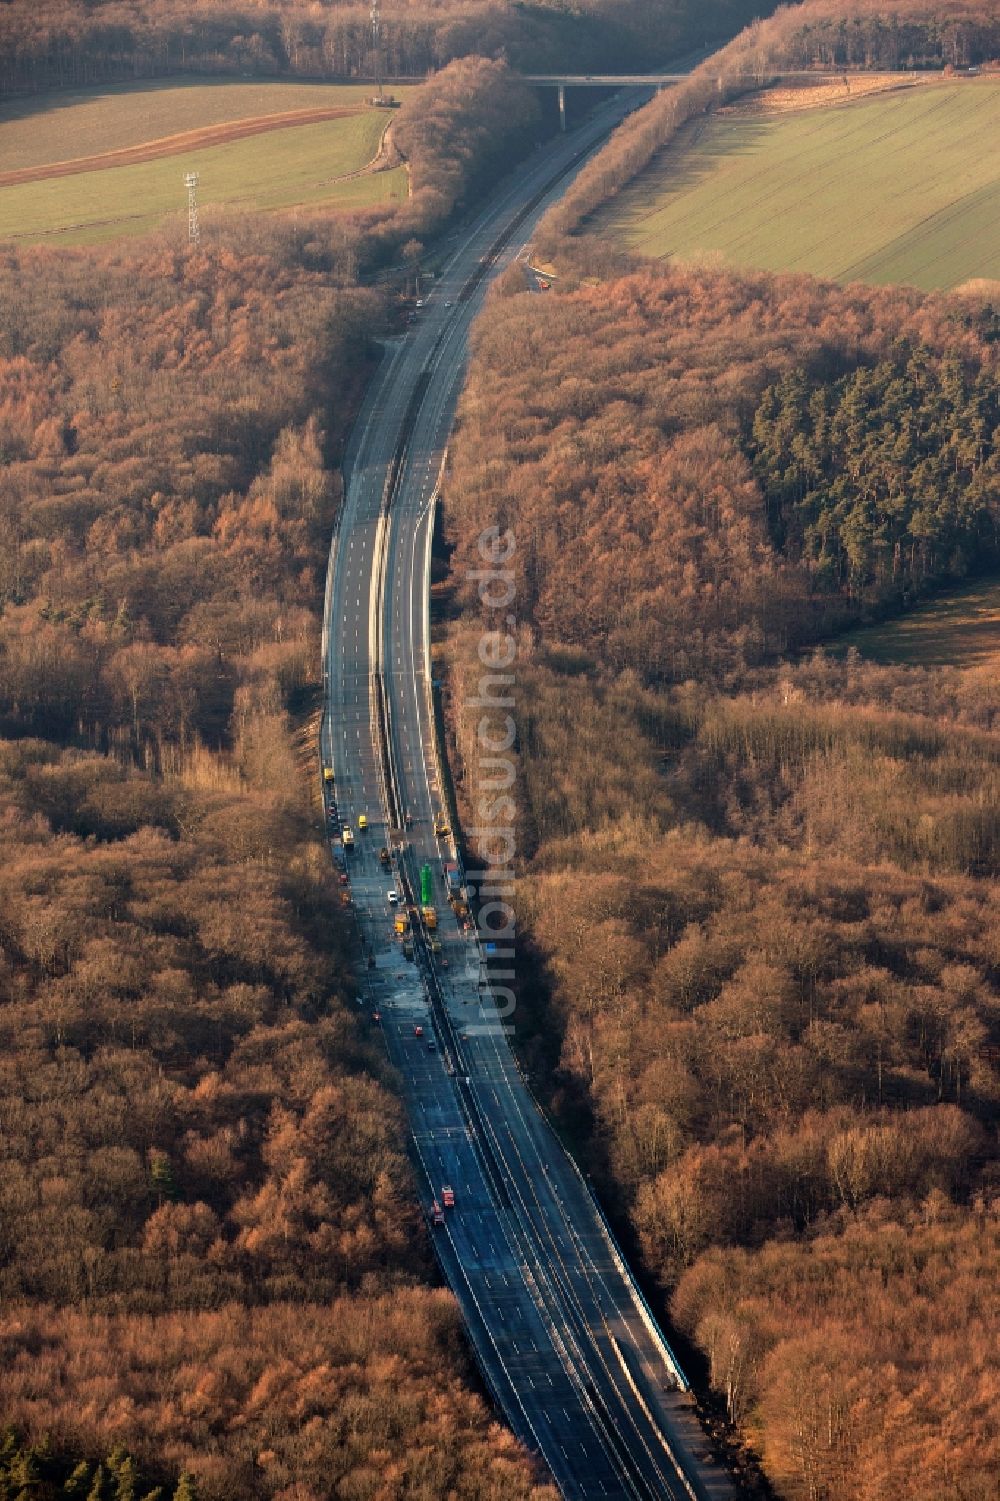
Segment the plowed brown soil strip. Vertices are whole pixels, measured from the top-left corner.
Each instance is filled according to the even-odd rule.
[[[844,74],[841,80],[831,81],[824,79],[792,86],[775,86],[763,89],[751,98],[721,108],[718,113],[726,115],[755,115],[790,112],[813,108],[824,108],[874,94],[917,86],[936,79],[940,75],[900,74],[862,74]]]
[[[363,112],[358,108],[341,106],[300,110],[268,115],[203,127],[134,146],[100,154],[0,173],[0,187],[134,164],[242,139],[253,135],[355,115]]]

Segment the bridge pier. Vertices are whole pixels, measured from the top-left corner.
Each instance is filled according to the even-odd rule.
[[[565,132],[567,128],[566,117],[565,85],[561,83],[558,86],[558,101],[560,125],[560,131]]]

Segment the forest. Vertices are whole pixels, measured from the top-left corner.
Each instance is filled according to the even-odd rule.
[[[281,0],[265,8],[222,0],[208,8],[187,0],[7,0],[0,29],[0,89],[29,90],[151,77],[180,72],[334,78],[371,77],[376,69],[369,5],[353,0],[325,0],[319,4]],[[533,71],[638,67],[728,38],[761,11],[752,0],[705,0],[696,7],[659,0],[582,0],[570,6],[556,0],[511,5],[505,0],[409,0],[405,6],[385,3],[379,61],[387,77],[421,76],[466,55],[506,59],[513,67]]]
[[[996,561],[1000,539],[998,506],[996,314],[989,304],[927,297],[906,289],[827,286],[805,278],[644,267],[627,275],[588,277],[586,263],[563,253],[557,294],[541,310],[528,298],[498,299],[475,335],[476,365],[461,412],[471,451],[496,451],[491,465],[471,460],[469,477],[460,471],[463,525],[456,528],[454,566],[461,577],[480,526],[518,522],[523,573],[521,604],[548,641],[599,655],[611,667],[636,670],[652,684],[737,671],[813,641],[834,626],[911,598],[930,585]],[[591,565],[579,570],[581,541]],[[594,265],[621,265],[606,255]]]
[[[856,598],[905,599],[929,582],[994,565],[998,559],[997,468],[992,456],[995,435],[1000,429],[1000,390],[990,360],[963,362],[956,354],[903,340],[872,368],[862,367],[834,382],[811,381],[800,366],[765,391],[753,419],[751,456],[764,493],[771,534],[784,555],[805,562],[817,587],[838,587]]]
[[[549,295],[525,295],[521,274],[508,276],[478,329],[445,491],[453,612],[448,631],[448,715],[466,818],[489,800],[474,742],[481,604],[469,580],[475,541],[486,525],[512,528],[516,542],[519,1043],[524,1063],[575,1144],[728,1417],[757,1453],[777,1494],[789,1501],[937,1501],[947,1494],[988,1501],[1000,1463],[998,1301],[988,1270],[1000,1227],[1000,1003],[1000,692],[988,669],[875,667],[821,645],[845,623],[898,610],[946,580],[996,565],[1000,493],[996,446],[996,316],[988,301],[713,270],[631,264],[584,241],[562,249]]]
[[[456,569],[472,522],[512,519],[522,540],[520,789],[533,984],[523,986],[521,1044],[729,1412],[784,1495],[875,1499],[890,1458],[915,1501],[955,1492],[986,1501],[998,1451],[989,1249],[995,1232],[997,688],[957,672],[875,669],[808,650],[828,632],[958,575],[995,542],[995,316],[977,304],[756,279],[621,272],[586,249],[550,299],[498,298],[480,336],[451,482]],[[538,133],[534,101],[486,51],[542,61],[642,59],[740,24],[750,8],[594,4],[516,7],[450,0],[411,8],[386,34],[387,66],[409,72],[458,56],[399,113],[414,193],[399,213],[220,223],[197,251],[160,234],[125,251],[5,250],[0,258],[0,870],[0,1290],[0,1494],[138,1501],[318,1501],[325,1496],[554,1500],[477,1389],[453,1300],[438,1288],[412,1190],[394,1078],[354,1007],[349,928],[332,888],[313,801],[320,595],[344,439],[393,305],[358,276],[429,239]],[[0,79],[5,90],[139,78],[176,70],[352,76],[369,68],[367,7],[242,9],[14,1],[3,8]],[[869,404],[903,388],[922,405],[921,431],[888,433]],[[453,644],[453,702],[477,625],[467,602]],[[820,1344],[825,1378],[804,1407],[802,1372]],[[847,485],[832,431],[867,488]]]
[[[356,274],[422,230],[431,233],[483,183],[499,146],[531,140],[534,101],[493,61],[457,61],[402,111],[414,191],[400,218],[225,220],[192,249],[167,233],[98,251],[7,249],[0,258],[0,816],[5,834],[0,899],[0,1303],[0,1495],[119,1501],[241,1501],[271,1497],[553,1498],[479,1392],[452,1297],[440,1289],[412,1185],[394,1076],[356,1008],[350,932],[322,838],[316,797],[320,616],[327,549],[339,496],[338,460],[381,336],[396,325],[391,293],[360,285]]]

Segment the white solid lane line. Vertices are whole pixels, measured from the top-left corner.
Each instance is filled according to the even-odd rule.
[[[415,586],[415,581],[414,581],[411,600],[414,613],[417,607],[417,602]],[[411,750],[411,741],[409,732],[407,732],[404,737],[407,752]],[[456,1005],[458,1000],[452,995],[449,999],[449,1004]],[[546,1373],[548,1382],[551,1386],[552,1382],[551,1373]],[[424,477],[424,483],[421,487],[422,493],[426,488],[426,477]],[[437,412],[433,413],[435,425],[438,419],[438,415]],[[415,635],[415,628],[411,626],[410,636]],[[397,655],[397,667],[401,665],[401,658]],[[412,649],[411,644],[408,640],[407,645],[407,650]],[[401,597],[401,590],[397,588],[397,596]],[[546,1343],[546,1348],[549,1352],[550,1359],[551,1357],[551,1351]],[[602,1492],[606,1489],[602,1481],[601,1488]],[[355,695],[355,701],[360,702],[359,696]],[[360,739],[360,728],[357,732]],[[495,1255],[496,1248],[492,1247]],[[532,1341],[532,1349],[535,1345]],[[376,414],[379,409],[376,408]],[[506,1276],[504,1280],[506,1284]],[[404,626],[407,623],[403,622]],[[566,1450],[563,1450],[564,1455]]]

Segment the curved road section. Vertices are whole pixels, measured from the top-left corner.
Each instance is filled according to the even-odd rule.
[[[539,217],[636,98],[613,100],[579,130],[536,154],[509,187],[466,229],[412,332],[389,346],[355,426],[347,457],[345,498],[331,549],[324,623],[325,714],[322,735],[324,790],[335,857],[347,877],[360,928],[369,1005],[380,1018],[389,1055],[399,1071],[409,1114],[419,1190],[432,1221],[440,1262],[460,1304],[483,1375],[515,1433],[544,1460],[568,1500],[720,1501],[733,1495],[729,1480],[710,1458],[682,1372],[646,1306],[587,1186],[535,1105],[514,1060],[474,933],[466,932],[448,903],[444,865],[452,852],[433,830],[441,806],[430,700],[428,590],[436,483],[465,368],[469,331],[491,277],[520,255]],[[431,866],[439,928],[431,936],[416,918],[404,943],[394,929],[399,914],[419,902],[421,866]],[[340,841],[345,827],[354,833],[353,849]]]

